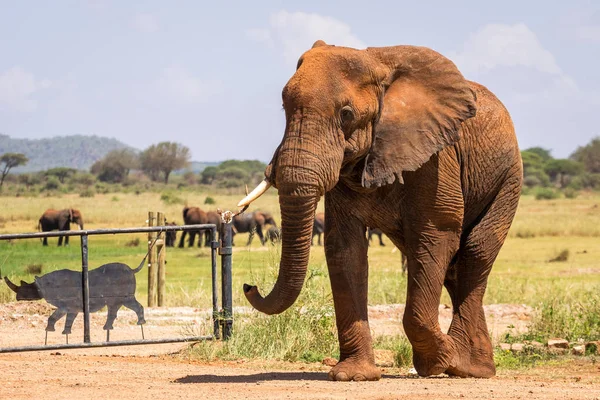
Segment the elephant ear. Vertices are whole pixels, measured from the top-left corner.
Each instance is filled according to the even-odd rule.
[[[383,48],[367,48],[368,54],[383,64],[384,88],[380,109],[379,119],[375,122],[373,144],[366,158],[362,178],[362,186],[368,187],[394,183],[396,179],[403,184],[402,172],[416,170],[444,147],[452,145],[459,140],[459,132],[463,121],[474,116],[476,112],[476,98],[468,83],[452,62],[438,53],[428,48],[409,46],[398,46]]]

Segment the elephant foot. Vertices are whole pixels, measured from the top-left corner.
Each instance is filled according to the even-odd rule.
[[[413,363],[415,369],[420,376],[424,377],[442,374],[454,366],[459,364],[456,350],[452,338],[447,335],[441,335],[436,338],[436,342],[435,345],[429,346],[426,347],[427,351],[420,351],[416,350],[413,344]]]
[[[62,332],[63,335],[67,335],[71,334],[71,328],[65,328]]]
[[[146,322],[144,318],[143,317],[139,319],[138,320],[137,325],[141,325],[146,324]]]
[[[489,339],[483,342],[485,348],[475,345],[470,347],[470,352],[467,350],[464,355],[459,351],[459,356],[456,364],[451,366],[445,371],[448,375],[465,378],[467,377],[484,378],[489,378],[495,376],[496,372],[493,354],[493,350]],[[478,343],[477,339],[474,343]]]
[[[105,325],[103,328],[103,330],[108,330],[106,331],[113,330],[113,326],[112,324],[110,325]]]
[[[366,361],[356,361],[349,359],[347,359],[339,362],[336,366],[332,368],[328,374],[329,380],[338,381],[378,381],[381,377],[381,370],[374,365],[374,363]]]
[[[55,331],[55,327],[53,326],[47,326],[45,329],[46,332],[53,332]]]
[[[492,356],[492,361],[486,360],[480,360],[480,363],[473,363],[473,360],[465,362],[461,362],[456,366],[452,366],[444,372],[450,376],[465,378],[469,377],[478,378],[490,378],[496,375],[496,371]]]

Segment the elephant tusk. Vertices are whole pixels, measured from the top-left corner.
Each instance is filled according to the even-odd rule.
[[[250,203],[259,198],[263,194],[271,187],[271,183],[264,179],[255,189],[237,204],[237,207],[244,207],[250,205]]]

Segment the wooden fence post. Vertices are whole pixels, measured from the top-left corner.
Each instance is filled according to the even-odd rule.
[[[148,246],[149,250],[148,259],[148,302],[147,300],[148,307],[154,307],[156,304],[156,296],[157,276],[155,266],[156,265],[154,249],[150,249],[153,243],[156,236],[156,232],[148,232]],[[150,211],[148,213],[148,226],[151,227],[155,226],[155,221],[154,212]]]
[[[166,273],[165,268],[166,248],[165,244],[166,236],[166,232],[159,232],[159,239],[156,243],[156,247],[158,262],[158,306],[161,307],[164,305],[165,293],[165,277]],[[157,226],[164,226],[166,222],[163,212],[157,212]]]

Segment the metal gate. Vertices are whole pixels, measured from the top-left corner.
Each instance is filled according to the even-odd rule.
[[[0,347],[0,353],[51,350],[120,346],[185,342],[191,342],[220,339],[226,340],[230,337],[233,322],[232,307],[232,229],[231,218],[224,218],[218,238],[216,224],[206,224],[179,226],[166,226],[107,229],[14,234],[8,234],[0,235],[0,240],[11,240],[68,236],[80,236],[81,256],[81,289],[82,299],[81,310],[83,314],[83,343],[72,343],[34,346]],[[92,342],[90,338],[90,272],[88,266],[88,236],[101,235],[156,232],[163,233],[174,231],[192,231],[209,231],[211,244],[212,310],[213,334],[206,336],[196,336],[154,339],[109,341],[107,333],[107,341],[99,342]],[[219,254],[221,259],[221,311],[218,305],[218,289],[217,258]]]

